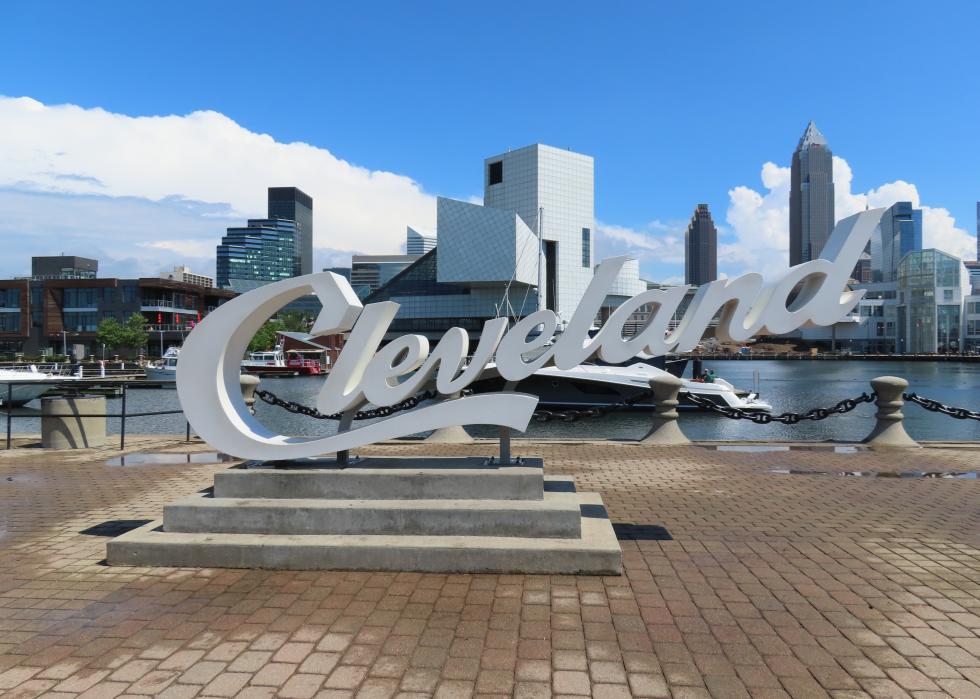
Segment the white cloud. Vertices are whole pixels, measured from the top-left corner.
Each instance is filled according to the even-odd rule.
[[[144,247],[159,250],[169,251],[177,254],[183,257],[194,258],[205,258],[210,254],[214,254],[214,244],[213,240],[207,239],[186,239],[182,240],[159,240],[150,242],[140,243]]]
[[[736,242],[719,246],[719,268],[732,275],[752,270],[772,274],[782,271],[788,266],[790,168],[767,162],[762,167],[761,178],[764,190],[760,192],[745,186],[738,186],[730,190],[726,220],[734,231]],[[869,208],[887,207],[899,201],[911,201],[914,207],[923,209],[923,245],[927,248],[936,248],[965,259],[973,259],[975,252],[975,239],[957,225],[947,209],[922,205],[915,185],[901,180],[884,184],[865,193],[852,192],[853,173],[848,163],[842,158],[835,156],[833,162],[835,189],[835,215],[838,220]]]
[[[595,259],[599,261],[614,256],[627,254],[639,259],[641,263],[648,262],[679,264],[684,265],[684,227],[677,224],[665,224],[659,221],[654,221],[639,229],[596,221]]]
[[[266,187],[296,185],[314,197],[314,244],[319,258],[331,259],[331,250],[383,253],[396,252],[403,243],[406,224],[434,230],[435,216],[434,198],[409,177],[382,171],[372,171],[337,158],[327,150],[304,143],[280,143],[268,135],[251,132],[223,115],[209,110],[184,115],[135,117],[71,105],[48,106],[32,99],[0,97],[0,188],[10,193],[45,193],[46,207],[34,211],[33,254],[59,252],[70,242],[74,245],[66,253],[87,254],[98,248],[111,260],[136,260],[141,273],[153,272],[159,267],[155,253],[213,260],[214,248],[227,226],[265,215]],[[62,222],[58,209],[78,209],[80,197],[101,197],[97,206],[80,202],[99,218],[87,220],[74,240],[66,241],[47,232]],[[184,221],[183,227],[162,231],[147,218],[129,218],[125,234],[113,219],[113,212],[140,208],[139,202]],[[53,217],[52,226],[44,225],[48,215]]]
[[[0,277],[28,274],[31,255],[65,253],[98,257],[106,274],[152,274],[179,262],[213,275],[215,246],[228,226],[241,224],[245,218],[264,216],[267,186],[296,185],[314,197],[315,267],[348,265],[351,252],[393,253],[403,249],[406,224],[427,232],[435,229],[435,200],[411,178],[389,172],[372,171],[337,158],[325,149],[303,143],[280,143],[269,135],[251,132],[218,112],[204,111],[183,115],[135,117],[71,105],[48,106],[32,99],[0,97],[0,234],[5,250],[0,257]],[[761,169],[762,188],[738,186],[730,190],[725,228],[719,226],[719,272],[734,275],[751,269],[773,274],[788,265],[788,221],[789,169],[767,161]],[[921,205],[915,185],[898,179],[864,193],[852,192],[852,172],[845,160],[834,157],[837,218],[907,199],[924,210],[924,244],[972,260],[975,242],[945,209]],[[634,228],[596,221],[596,259],[631,253],[655,278],[671,275],[683,264],[685,222],[654,222]]]

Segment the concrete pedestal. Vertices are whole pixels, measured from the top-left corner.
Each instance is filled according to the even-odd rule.
[[[654,395],[653,399],[655,408],[652,418],[652,427],[645,437],[639,441],[645,445],[652,446],[674,446],[691,444],[678,425],[678,413],[676,409],[679,403],[678,394],[683,385],[683,380],[669,374],[650,379],[649,383]]]
[[[92,415],[104,415],[106,411],[106,399],[102,396],[79,396],[77,397],[60,397],[42,398],[42,417],[41,421],[42,447],[48,449],[70,449],[87,448],[103,446],[106,441],[106,417],[88,417]]]
[[[512,466],[471,458],[367,458],[345,468],[332,461],[309,460],[272,466],[247,464],[216,474],[213,494],[197,494],[164,507],[163,522],[154,522],[111,541],[106,548],[110,565],[186,567],[250,567],[303,570],[317,569],[560,574],[621,574],[622,552],[599,495],[578,492],[571,477],[544,476],[542,461],[534,458]]]
[[[877,396],[876,403],[876,423],[870,434],[863,440],[871,449],[920,448],[919,444],[909,436],[904,427],[904,416],[901,410],[904,404],[903,394],[908,387],[908,381],[900,377],[885,376],[872,379],[871,385]]]

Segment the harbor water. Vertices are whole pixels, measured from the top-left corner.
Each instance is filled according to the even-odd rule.
[[[800,412],[819,407],[829,408],[844,398],[852,398],[871,390],[869,383],[875,376],[892,375],[906,378],[910,384],[909,391],[954,406],[980,410],[980,364],[951,362],[882,362],[859,360],[721,360],[704,362],[706,367],[741,389],[755,390],[756,384],[762,398],[773,406],[773,413]],[[761,425],[711,414],[684,411],[680,418],[681,428],[693,440],[824,440],[857,441],[865,437],[873,424],[874,404],[861,404],[851,413],[790,425],[775,424]],[[573,422],[532,423],[524,436],[544,438],[602,439],[637,439],[649,429],[649,415],[644,412],[625,412]],[[980,421],[956,419],[927,411],[917,405],[907,404],[904,409],[907,430],[915,439],[941,441],[980,441]],[[288,413],[283,409],[257,402],[257,416],[276,432],[305,436],[329,435],[336,431],[336,423]],[[324,377],[263,378],[260,387],[283,398],[313,406]],[[127,399],[127,412],[137,412],[179,408],[175,389],[130,389]],[[127,419],[128,434],[182,434],[186,426],[182,415],[163,415]],[[39,416],[14,419],[13,433],[40,433]],[[476,436],[495,437],[497,428],[476,426],[467,429]],[[118,412],[121,407],[118,397],[107,399],[107,412]],[[108,420],[110,433],[119,432],[119,419]],[[26,412],[38,413],[39,402],[29,404]]]

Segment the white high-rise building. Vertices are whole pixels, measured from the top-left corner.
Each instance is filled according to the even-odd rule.
[[[161,279],[171,280],[198,285],[207,288],[212,288],[214,285],[214,279],[208,276],[193,273],[186,265],[176,265],[171,272],[164,272],[160,274]]]
[[[409,255],[419,256],[423,255],[436,247],[436,238],[431,236],[427,236],[417,231],[411,227],[407,227],[406,240],[406,254]]]
[[[543,279],[544,298],[541,306],[555,310],[563,320],[569,320],[592,278],[594,264],[593,255],[594,207],[594,160],[590,156],[542,144],[535,144],[485,159],[484,172],[484,207],[516,212],[531,231],[538,233],[539,214],[545,253]]]
[[[484,164],[484,205],[438,197],[437,204],[437,247],[367,297],[366,302],[393,301],[401,305],[390,332],[420,332],[436,338],[449,327],[462,327],[477,337],[487,319],[503,316],[516,320],[544,307],[555,311],[565,323],[571,319],[593,277],[594,185],[594,162],[588,155],[537,144],[485,159]],[[606,305],[618,305],[624,298],[646,289],[638,277],[638,265],[634,262],[625,266],[608,297]]]

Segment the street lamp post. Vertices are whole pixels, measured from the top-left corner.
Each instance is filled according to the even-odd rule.
[[[159,328],[160,340],[160,355],[162,359],[164,352],[164,330],[161,324]]]

